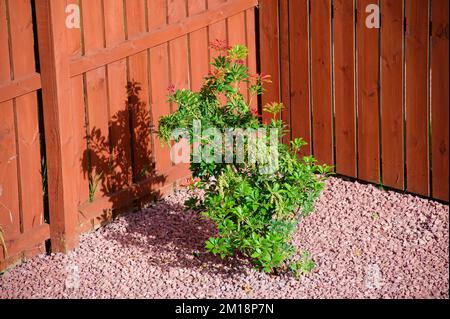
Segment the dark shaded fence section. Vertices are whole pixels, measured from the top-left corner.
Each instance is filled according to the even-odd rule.
[[[274,82],[263,99],[263,103],[281,99],[286,107],[281,116],[290,126],[290,138],[303,137],[309,144],[303,154],[313,154],[320,162],[334,165],[338,174],[449,202],[449,192],[449,1],[442,0],[261,0],[260,7],[261,68],[264,73],[272,74]],[[372,12],[370,5],[377,5],[380,11],[380,28],[369,28],[365,22]]]

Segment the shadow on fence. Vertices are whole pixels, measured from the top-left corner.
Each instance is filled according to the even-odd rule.
[[[154,187],[166,181],[167,176],[158,175],[154,168],[152,159],[151,134],[151,120],[147,106],[140,98],[141,88],[140,84],[136,82],[129,82],[126,89],[128,97],[125,109],[118,112],[111,117],[108,134],[104,134],[99,128],[93,127],[86,138],[88,147],[83,156],[83,173],[85,177],[89,177],[91,188],[91,200],[95,201],[99,197],[107,195],[112,203],[112,211],[123,207],[123,197],[113,195],[125,189],[129,190],[133,200],[140,200],[142,196],[137,185],[150,181],[149,186],[152,190],[146,197],[155,200],[160,199],[162,194]],[[184,212],[183,202],[170,199],[163,199],[148,209],[142,209],[135,212],[126,214],[122,218],[127,226],[125,231],[110,231],[105,234],[105,239],[115,241],[124,248],[137,248],[147,256],[149,265],[165,268],[169,267],[200,268],[225,276],[239,272],[241,260],[237,259],[223,260],[206,252],[204,246],[207,239],[214,234],[214,226],[193,212]],[[101,223],[109,221],[111,217],[106,212],[99,217]]]
[[[104,132],[97,127],[88,128],[86,137],[87,149],[83,155],[81,166],[84,177],[89,179],[89,201],[93,203],[104,196],[112,203],[107,207],[111,207],[110,211],[114,214],[116,210],[121,209],[131,204],[138,205],[143,201],[158,200],[162,195],[157,188],[165,183],[167,176],[159,174],[155,171],[152,149],[151,124],[150,112],[147,103],[143,102],[140,97],[142,89],[140,83],[133,81],[126,84],[127,95],[126,107],[111,116],[108,126],[108,132]],[[106,213],[98,218],[101,223],[110,220],[112,216]]]

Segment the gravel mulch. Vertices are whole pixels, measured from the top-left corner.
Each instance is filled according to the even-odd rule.
[[[82,236],[79,248],[67,255],[57,254],[37,256],[0,277],[0,298],[374,298],[449,298],[449,206],[410,195],[379,190],[375,187],[331,178],[312,215],[301,222],[295,241],[301,249],[311,251],[317,267],[311,274],[296,280],[290,274],[268,275],[254,270],[245,259],[239,257],[223,261],[204,252],[204,241],[215,232],[213,226],[194,214],[184,212],[182,207],[187,191],[179,191],[145,210],[128,214],[93,233]]]

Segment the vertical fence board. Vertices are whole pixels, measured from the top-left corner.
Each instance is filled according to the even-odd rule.
[[[226,20],[222,20],[222,21],[212,24],[208,27],[208,33],[209,43],[210,43],[216,40],[224,41],[228,41],[226,24]],[[225,0],[208,0],[208,8],[212,8],[216,7],[225,2],[227,1]],[[213,58],[219,55],[219,52],[215,51],[214,49],[210,48],[210,57]]]
[[[152,169],[152,156],[150,126],[149,89],[149,76],[148,72],[149,68],[147,50],[129,57],[128,62],[129,66],[128,75],[128,82],[137,86],[128,90],[128,104],[131,114],[131,121],[133,136],[132,150],[134,163],[134,178],[136,182],[150,176]],[[146,32],[147,27],[146,22],[145,2],[136,0],[126,0],[126,17],[128,38],[130,38]]]
[[[18,162],[16,146],[14,113],[12,100],[0,103],[0,205],[0,225],[4,231],[6,236],[14,236],[20,233],[20,222],[18,178]],[[0,85],[11,81],[10,61],[8,40],[7,9],[5,0],[0,0],[0,59],[3,63],[0,63]],[[3,256],[3,249],[1,249],[0,256]]]
[[[131,184],[132,180],[131,142],[127,89],[127,72],[126,59],[122,59],[107,66],[108,99],[110,116],[109,123],[111,149],[112,149],[111,159],[112,169],[111,183],[110,187],[112,192],[117,191]],[[104,7],[105,27],[105,41],[106,47],[112,47],[125,39],[125,34],[123,26],[124,22],[124,4],[123,0],[108,0]]]
[[[336,173],[352,177],[357,177],[356,150],[356,116],[355,83],[355,18],[354,14],[355,10],[353,1],[343,0],[336,0],[334,3],[334,63],[335,85],[335,130],[336,152]]]
[[[72,195],[78,206],[89,200],[89,179],[87,151],[87,133],[84,94],[84,75],[79,75],[74,77],[70,78],[70,96],[73,107],[73,133],[74,157],[66,160],[72,162],[73,172],[72,187],[70,188],[73,193]],[[67,29],[67,54],[70,56],[81,56],[83,52],[81,40],[81,29],[77,28]],[[78,227],[77,231],[82,232],[90,230],[91,223],[82,214],[78,213],[78,226],[86,224],[86,228]],[[78,0],[68,0],[67,3],[73,5],[78,5]]]
[[[257,71],[257,55],[258,53],[256,49],[256,39],[255,16],[255,9],[248,9],[246,12],[246,18],[247,40],[247,46],[249,51],[249,55],[247,61],[249,71],[250,75],[256,75]],[[251,108],[257,108],[257,98],[250,97],[249,104]]]
[[[313,148],[314,154],[319,163],[333,164],[333,143],[332,136],[333,132],[332,113],[332,96],[331,65],[331,9],[329,0],[319,0],[311,2],[311,12],[312,52],[312,88]]]
[[[20,171],[20,186],[22,210],[22,222],[24,231],[30,229],[43,223],[44,219],[43,193],[41,171],[40,140],[38,117],[37,98],[35,92],[16,98],[15,104],[18,140]]]
[[[152,99],[152,111],[153,123],[156,129],[159,127],[157,127],[159,118],[170,113],[170,107],[167,101],[167,89],[170,84],[169,67],[168,44],[163,44],[149,50],[150,52]],[[166,0],[158,0],[149,2],[149,29],[153,30],[159,27],[166,25],[167,21],[166,19],[167,5]],[[167,146],[162,146],[161,141],[157,138],[155,138],[155,149],[156,167],[157,171],[162,171],[170,167],[171,167],[170,152]]]
[[[76,200],[78,205],[88,200],[89,196],[89,188],[88,165],[85,156],[87,148],[86,134],[87,136],[84,96],[84,92],[83,75],[79,75],[70,79],[70,96],[73,107],[73,129],[74,157],[71,159],[64,159],[68,161],[72,161],[73,173],[72,186],[73,196]],[[81,30],[77,28],[67,29],[67,53],[71,56],[82,56],[81,37]],[[78,0],[68,0],[66,4],[78,4]]]
[[[2,115],[0,118],[0,226],[5,231],[6,235],[11,236],[17,235],[20,231],[19,197],[18,190],[17,162],[14,123],[13,103],[10,101],[0,103],[0,108]],[[2,77],[3,70],[0,70],[0,82]]]
[[[189,63],[187,45],[187,36],[183,36],[169,42],[170,70],[170,76],[172,84],[178,89],[189,88]],[[187,15],[185,1],[183,0],[169,0],[168,5],[168,23],[173,24],[177,23]]]
[[[406,1],[406,16],[407,20],[406,37],[406,137],[407,184],[408,191],[427,196],[429,193],[429,166],[428,160],[429,156],[428,143],[428,102],[427,91],[429,75],[428,62],[428,13],[428,0]]]
[[[374,2],[371,0],[357,0],[357,6],[358,18],[357,29],[358,45],[357,43],[358,79],[358,177],[363,180],[378,183],[379,181],[380,160],[379,149],[379,44],[379,30],[376,28],[368,28],[366,25],[366,7]]]
[[[35,92],[21,96],[15,99],[15,107],[17,126],[17,135],[20,172],[20,181],[22,221],[23,232],[43,223],[44,219],[41,169],[40,138],[38,119],[37,97]],[[9,1],[11,36],[12,62],[14,78],[19,79],[35,72],[33,28],[31,8],[29,1],[23,0]]]
[[[108,127],[109,117],[107,98],[106,67],[101,67],[94,70],[86,72],[85,78],[86,88],[86,97],[89,128],[90,166],[91,181],[94,182],[99,179],[103,181],[110,178],[109,163],[110,156],[109,147],[109,131]],[[85,53],[88,54],[96,50],[104,47],[104,34],[102,0],[83,0],[82,5],[83,29],[83,34]],[[104,187],[105,183],[102,182],[95,190],[95,197],[108,194],[109,190]]]
[[[205,28],[194,32],[189,35],[190,61],[191,85],[191,89],[195,91],[199,90],[203,84],[203,78],[207,75],[209,68],[209,63],[208,65],[209,57],[208,38],[207,29]],[[188,11],[189,16],[200,13],[206,10],[206,0],[188,0]]]
[[[169,57],[170,79],[172,84],[178,89],[188,88],[190,87],[190,83],[188,48],[187,36],[183,36],[169,42]],[[168,24],[175,24],[187,16],[185,0],[169,0],[168,5]],[[189,173],[187,169],[186,176]]]
[[[208,27],[208,39],[210,44],[216,40],[228,42],[227,24],[227,20],[223,20],[216,23],[212,24]],[[224,3],[228,0],[208,0],[208,8],[214,8]],[[209,54],[211,60],[220,55],[220,52],[210,46]],[[224,104],[226,103],[226,99],[223,95],[220,99],[221,103]],[[211,65],[210,68],[211,70]]]
[[[381,10],[383,25],[381,29],[381,134],[382,156],[382,173],[383,185],[399,189],[404,189],[404,136],[403,87],[403,64],[404,60],[403,49],[403,5],[402,1],[394,0],[383,0],[381,3]]]
[[[291,111],[291,98],[290,94],[291,88],[290,89],[291,80],[290,49],[290,37],[289,39],[290,30],[289,26],[290,14],[296,14],[293,12],[289,13],[289,5],[288,1],[281,1],[279,5],[280,15],[280,76],[281,98],[284,108],[281,112],[281,118],[285,124],[288,132],[283,139],[283,143],[288,143],[292,138]]]
[[[246,45],[246,29],[245,12],[242,12],[229,18],[228,19],[228,33],[229,45],[232,46],[239,44],[242,45]],[[243,82],[240,84],[241,92],[246,100],[248,99],[248,84]]]
[[[261,72],[272,77],[272,83],[266,85],[266,91],[262,98],[262,104],[263,106],[268,103],[280,101],[280,81],[279,58],[279,21],[278,16],[279,12],[278,7],[278,1],[270,0],[262,0],[260,3],[260,50]],[[266,124],[271,119],[271,115],[263,111],[263,120]]]
[[[432,0],[432,29],[432,71],[432,105],[431,107],[432,121],[432,197],[449,202],[449,89],[449,0]]]
[[[311,155],[311,119],[310,96],[310,62],[309,51],[310,47],[309,34],[309,27],[308,23],[309,19],[308,4],[308,0],[289,1],[290,18],[289,25],[290,57],[291,79],[290,93],[291,105],[291,116],[292,138],[302,138],[309,144],[301,149],[300,156]]]

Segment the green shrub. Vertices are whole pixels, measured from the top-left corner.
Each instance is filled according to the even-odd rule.
[[[251,260],[255,266],[267,272],[288,268],[296,273],[300,271],[309,272],[314,265],[311,259],[305,267],[303,260],[295,261],[295,248],[291,243],[292,237],[301,218],[306,216],[312,212],[314,203],[324,186],[324,181],[331,171],[330,167],[318,165],[312,156],[299,158],[299,149],[306,144],[302,139],[296,139],[288,145],[277,143],[276,147],[257,147],[256,160],[246,156],[245,161],[238,161],[238,154],[233,147],[232,160],[216,162],[202,156],[195,158],[195,151],[190,158],[190,166],[193,176],[197,181],[195,187],[204,190],[204,196],[194,196],[185,203],[187,207],[196,211],[206,218],[214,222],[217,227],[218,235],[209,239],[206,243],[207,250],[223,258],[241,252]],[[248,70],[243,62],[247,56],[247,48],[239,45],[227,49],[222,45],[220,49],[222,53],[211,62],[213,70],[205,79],[205,83],[199,92],[170,88],[169,102],[179,107],[177,111],[160,119],[158,133],[160,138],[168,143],[173,139],[179,141],[182,135],[172,133],[181,128],[185,130],[184,136],[192,146],[197,141],[202,154],[222,159],[226,156],[227,148],[222,145],[215,149],[210,147],[216,141],[206,134],[199,132],[195,125],[201,124],[202,130],[216,127],[221,134],[232,128],[251,129],[271,129],[277,133],[277,142],[286,132],[285,124],[275,116],[283,107],[281,103],[273,103],[265,106],[264,110],[274,115],[269,125],[262,124],[258,116],[258,110],[250,102],[264,92],[263,83],[270,82],[269,77],[262,75],[249,75]],[[249,150],[253,144],[248,136],[244,136],[242,145],[245,151]],[[269,145],[270,137],[266,134],[259,134],[261,142]],[[249,101],[241,94],[245,83],[249,90]],[[262,168],[277,168],[269,173]]]

